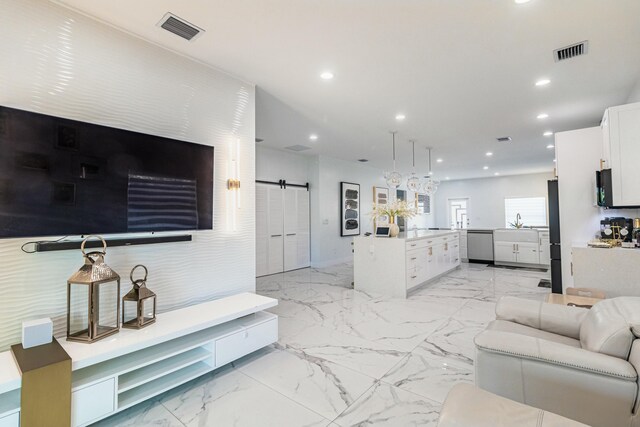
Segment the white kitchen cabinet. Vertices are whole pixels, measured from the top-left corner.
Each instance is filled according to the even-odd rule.
[[[519,242],[516,245],[516,262],[526,264],[540,264],[539,251],[539,243]]]
[[[549,264],[548,255],[549,244],[548,239],[548,232],[540,232],[534,229],[502,229],[494,231],[494,262],[497,264],[516,265],[532,265]],[[547,258],[546,262],[541,261],[540,254],[542,242],[541,235],[546,237],[546,242],[545,247],[547,251]]]
[[[549,232],[540,232],[539,249],[539,263],[542,265],[550,265],[550,241]]]
[[[513,263],[517,262],[514,242],[499,242],[495,241],[494,244],[494,262],[500,262]]]
[[[637,160],[640,156],[640,103],[634,103],[625,105],[608,108],[605,112],[602,122],[603,142],[603,152],[604,168],[610,168],[612,179],[612,194],[614,206],[640,206],[640,187],[638,183],[640,179],[640,171]]]
[[[310,266],[309,198],[309,192],[304,188],[289,187],[284,190],[277,186],[262,184],[256,184],[256,275],[261,276]]]

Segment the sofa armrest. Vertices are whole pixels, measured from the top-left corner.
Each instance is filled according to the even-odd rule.
[[[555,304],[544,303],[536,301],[513,297],[501,297],[496,306],[496,319],[509,321],[541,330],[569,337],[576,339],[580,339],[580,326],[584,318],[588,312],[588,309]]]
[[[478,350],[501,354],[509,356],[543,362],[549,364],[615,378],[620,380],[633,382],[637,381],[637,373],[630,363],[622,359],[550,341],[523,335],[499,331],[493,331],[487,330],[476,336],[474,341]]]
[[[442,408],[437,427],[509,427],[525,425],[529,426],[552,427],[587,427],[587,425],[529,406],[504,398],[477,388],[471,385],[463,383],[458,383],[449,392]]]

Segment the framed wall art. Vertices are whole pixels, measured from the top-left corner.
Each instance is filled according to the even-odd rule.
[[[360,235],[360,185],[358,184],[346,182],[340,182],[341,192],[341,236],[353,236]]]
[[[374,204],[379,205],[386,205],[390,203],[389,196],[389,189],[385,187],[381,187],[373,186],[373,198]],[[374,219],[374,229],[378,226],[389,225],[389,220],[388,216],[381,216]]]

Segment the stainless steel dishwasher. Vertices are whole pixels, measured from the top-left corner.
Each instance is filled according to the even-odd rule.
[[[480,262],[493,263],[494,259],[493,230],[467,229],[467,249],[469,262]]]

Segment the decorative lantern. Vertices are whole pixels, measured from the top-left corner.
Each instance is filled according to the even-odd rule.
[[[81,243],[81,250],[85,260],[85,264],[67,280],[67,340],[89,343],[99,340],[119,331],[119,316],[120,276],[103,262],[107,246],[105,240],[101,236],[90,235]],[[97,238],[101,240],[103,245],[103,250],[85,253],[85,244],[91,238]],[[76,301],[78,293],[80,298],[88,303],[86,310],[77,311],[76,307],[82,307],[85,303]],[[115,302],[115,308],[113,304],[110,300]],[[72,317],[72,304],[74,308]]]
[[[130,277],[133,287],[122,299],[122,326],[126,328],[139,329],[149,325],[156,321],[156,294],[146,287],[146,282],[148,274],[148,270],[145,266],[140,264],[135,266],[131,272]],[[133,280],[134,271],[141,266],[144,270],[144,279]]]

